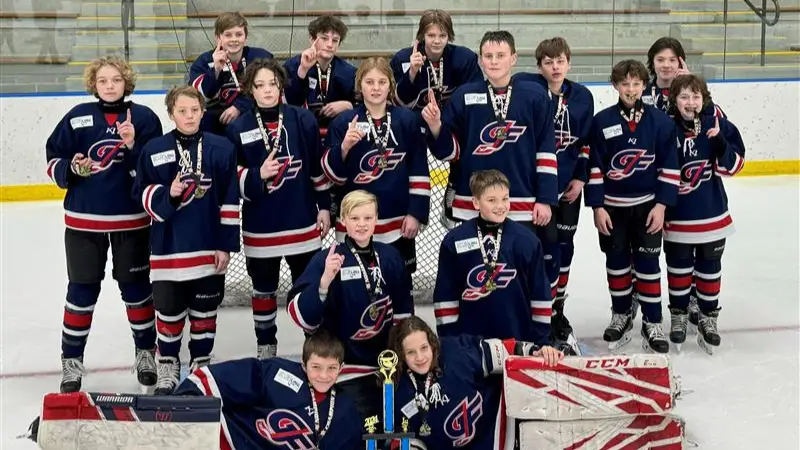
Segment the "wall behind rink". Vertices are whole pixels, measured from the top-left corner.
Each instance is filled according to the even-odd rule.
[[[800,174],[800,80],[770,81],[712,82],[710,87],[713,97],[740,130],[747,148],[747,162],[742,174],[751,175]],[[54,185],[45,174],[46,163],[44,145],[57,122],[75,105],[94,98],[79,95],[45,96],[9,96],[0,97],[0,201],[57,199],[63,197],[63,192]],[[174,128],[166,113],[163,92],[133,95],[132,100],[150,107],[159,115],[166,131]],[[596,112],[618,101],[615,90],[609,85],[588,84],[595,98]],[[435,175],[436,180],[446,179]]]

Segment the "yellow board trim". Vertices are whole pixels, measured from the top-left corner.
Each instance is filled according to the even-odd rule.
[[[0,186],[0,202],[55,200],[63,200],[65,191],[52,184],[36,184],[34,185],[22,185]],[[765,161],[747,161],[743,169],[737,176],[765,176],[788,175],[800,175],[800,160],[779,160]],[[430,172],[432,185],[441,187],[446,184],[448,169],[435,169]]]

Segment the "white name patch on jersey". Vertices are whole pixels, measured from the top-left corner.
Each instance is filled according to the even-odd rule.
[[[367,122],[356,122],[356,129],[366,134],[370,133],[370,124]]]
[[[465,105],[486,104],[488,103],[487,97],[487,93],[465,93],[464,96]]]
[[[298,393],[303,384],[302,380],[296,376],[283,369],[279,369],[274,379],[278,383],[287,387],[292,390],[296,393]]]
[[[643,103],[646,104],[651,105],[655,105],[655,103],[654,99],[651,95],[647,95],[641,97]]]
[[[176,161],[176,152],[173,148],[173,150],[169,150],[158,153],[151,155],[151,161],[154,167],[169,163],[172,163]]]
[[[622,126],[619,124],[613,126],[605,128],[602,130],[605,138],[607,140],[617,136],[623,135]]]
[[[243,146],[256,141],[262,139],[260,129],[256,128],[254,129],[240,133],[240,138]]]
[[[457,254],[461,254],[466,252],[473,251],[479,249],[479,244],[477,236],[472,238],[466,239],[455,242],[455,246]]]
[[[93,116],[89,115],[84,116],[76,117],[70,120],[70,123],[73,129],[88,127],[93,127]]]
[[[311,89],[315,89],[317,85],[317,79],[312,77],[308,77],[309,88]]]
[[[402,71],[405,73],[406,72],[410,69],[411,64],[410,62],[406,62],[401,64]]]
[[[361,271],[359,267],[343,267],[341,270],[341,280],[344,281],[352,280],[361,278]]]

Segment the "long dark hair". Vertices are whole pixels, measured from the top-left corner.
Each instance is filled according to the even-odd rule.
[[[439,359],[441,352],[440,341],[430,326],[422,319],[416,316],[412,316],[399,322],[391,329],[389,337],[389,348],[398,354],[398,369],[395,374],[395,378],[405,373],[409,370],[408,366],[405,361],[405,356],[403,348],[403,342],[406,337],[415,332],[421,331],[425,333],[432,350],[432,359],[431,370],[435,376],[440,376]]]

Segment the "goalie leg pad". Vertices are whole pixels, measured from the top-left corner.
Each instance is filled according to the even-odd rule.
[[[586,448],[599,449],[604,448],[646,449],[655,448],[669,450],[678,450],[683,448],[684,436],[684,425],[681,419],[669,415],[655,416],[634,416],[623,418],[604,420],[588,420],[557,422],[523,422],[520,426],[520,449],[553,450],[562,450],[568,448]]]
[[[37,442],[43,450],[105,450],[113,448],[218,450],[220,446],[220,399],[213,397],[187,397],[173,396],[159,397],[124,394],[106,394],[79,392],[70,394],[47,394],[44,398],[41,420],[38,428]]]
[[[504,372],[504,385],[508,416],[517,419],[558,421],[602,418],[602,419],[645,414],[666,414],[671,411],[680,389],[676,380],[672,375],[668,356],[660,354],[636,354],[604,357],[571,357],[563,360],[555,367],[545,366],[542,358],[511,356],[506,360]]]

